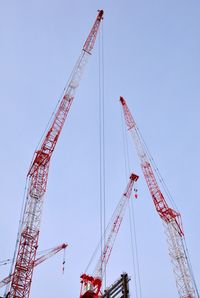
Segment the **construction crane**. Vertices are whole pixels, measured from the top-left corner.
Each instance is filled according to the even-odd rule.
[[[34,267],[38,266],[40,264],[51,257],[64,249],[65,250],[68,245],[67,243],[63,243],[51,249],[44,251],[42,255],[40,257],[36,258],[34,263]],[[0,281],[0,288],[4,287],[5,285],[9,284],[12,278],[12,275],[7,276],[7,277]],[[8,263],[13,260],[8,259],[6,260],[1,262],[1,265],[4,265]]]
[[[38,149],[35,153],[29,170],[27,176],[29,181],[23,215],[21,222],[19,241],[10,288],[10,298],[27,298],[29,297],[35,259],[38,246],[38,242],[40,227],[42,208],[44,200],[44,195],[46,191],[50,161],[63,126],[71,106],[84,69],[94,46],[97,34],[103,15],[103,10],[99,10],[93,26],[85,42],[80,55],[70,77],[69,82],[64,89],[63,95],[60,102],[54,117],[51,122],[48,130]]]
[[[181,221],[181,217],[180,213],[176,211],[169,207],[166,201],[164,196],[161,191],[156,179],[150,159],[151,160],[144,142],[133,118],[123,97],[120,97],[120,102],[121,102],[127,127],[132,137],[139,157],[142,170],[151,195],[156,209],[164,224],[166,231],[169,253],[173,266],[173,270],[175,275],[176,283],[178,294],[180,298],[195,298],[199,297],[198,291],[196,285],[187,253],[186,245],[185,244],[184,233]]]
[[[117,235],[125,212],[128,201],[131,195],[134,182],[138,180],[138,176],[132,173],[129,179],[128,184],[116,208],[106,229],[105,234],[105,243],[103,251],[98,261],[92,276],[85,273],[81,275],[81,285],[80,298],[98,298],[101,288],[102,284],[102,280],[105,272],[108,261]]]

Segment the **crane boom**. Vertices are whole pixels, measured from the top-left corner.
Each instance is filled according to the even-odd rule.
[[[127,127],[130,132],[132,137],[139,157],[142,170],[148,187],[154,203],[156,209],[159,215],[163,221],[166,229],[167,238],[169,254],[173,265],[173,269],[175,276],[178,293],[180,298],[195,298],[199,297],[198,291],[194,279],[189,261],[185,244],[184,233],[181,222],[181,214],[169,207],[161,191],[156,179],[146,148],[135,122],[129,110],[125,100],[123,97],[120,97],[120,102],[121,102]]]
[[[71,75],[69,82],[65,88],[64,93],[62,97],[56,113],[44,138],[39,148],[35,153],[34,157],[27,175],[29,182],[22,220],[21,231],[15,264],[10,289],[10,298],[27,298],[29,297],[32,278],[34,265],[38,243],[42,209],[47,182],[50,162],[51,157],[55,147],[74,98],[76,89],[79,85],[80,80],[88,58],[89,57],[94,46],[97,34],[103,15],[103,10],[100,10],[97,16],[93,26],[87,38],[80,55]]]
[[[105,234],[105,242],[103,251],[99,258],[92,276],[85,274],[81,274],[81,291],[80,298],[97,298],[101,289],[102,281],[111,252],[113,248],[115,240],[119,230],[126,208],[129,199],[131,195],[133,186],[135,181],[137,181],[139,177],[133,173],[132,173],[129,179],[128,185],[127,186],[116,208],[106,229]]]
[[[59,252],[64,249],[69,245],[65,243],[62,244],[57,246],[57,247],[50,249],[47,251],[41,256],[37,258],[36,259],[34,263],[34,267],[38,266],[40,264],[46,260]],[[13,275],[10,275],[8,276],[2,280],[0,282],[0,288],[4,287],[6,285],[11,281]]]

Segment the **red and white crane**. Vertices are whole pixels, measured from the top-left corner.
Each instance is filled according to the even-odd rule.
[[[64,249],[65,250],[68,245],[67,243],[63,243],[51,249],[47,250],[39,257],[35,259],[34,266],[35,267],[59,252]],[[7,276],[7,277],[0,281],[0,288],[1,288],[8,284],[11,280],[13,275],[12,275]],[[7,264],[5,263],[12,261],[10,260],[9,259],[2,262],[2,265]]]
[[[132,192],[134,182],[138,180],[138,176],[132,173],[129,179],[129,182],[116,208],[106,229],[105,234],[105,243],[103,251],[98,261],[92,276],[85,274],[85,273],[81,275],[81,285],[80,298],[98,298],[101,288],[102,284],[102,280],[105,272],[108,261],[117,235],[126,209],[127,204]]]
[[[120,97],[120,101],[122,105],[123,110],[127,127],[132,137],[139,157],[142,170],[151,195],[155,206],[156,210],[161,218],[166,228],[166,231],[169,253],[173,265],[173,269],[175,276],[179,297],[184,298],[195,298],[199,297],[198,291],[196,285],[191,268],[187,251],[185,244],[184,233],[181,221],[181,214],[169,207],[161,191],[156,179],[153,168],[151,164],[150,158],[145,145],[139,131],[133,118],[123,97]]]
[[[70,77],[69,82],[65,88],[60,103],[46,135],[40,145],[38,150],[36,151],[27,176],[28,176],[29,183],[28,187],[20,232],[19,242],[10,288],[10,298],[27,298],[29,297],[36,253],[38,246],[38,242],[42,210],[47,183],[50,161],[63,126],[69,111],[75,95],[75,92],[79,84],[84,68],[94,46],[97,34],[103,15],[103,10],[100,10],[97,16],[93,26],[86,40],[80,55]]]

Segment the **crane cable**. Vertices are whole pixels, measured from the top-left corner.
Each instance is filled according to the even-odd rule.
[[[98,64],[98,102],[98,122],[99,128],[98,126],[99,132],[98,130],[99,136],[99,208],[100,212],[99,213],[100,239],[90,259],[88,264],[83,272],[88,272],[88,271],[96,256],[100,249],[101,258],[102,260],[103,248],[105,241],[106,233],[105,235],[106,227],[106,217],[105,194],[105,144],[104,111],[104,65],[103,42],[103,23],[102,21],[99,31],[99,46],[98,51],[99,49]],[[106,281],[106,276],[104,276],[104,277]]]
[[[63,256],[62,267],[62,272],[64,275],[65,270],[66,256],[66,247],[65,247],[63,252]]]
[[[103,248],[105,244],[105,232],[104,234],[106,227],[106,207],[105,184],[105,124],[104,101],[104,44],[103,33],[103,21],[99,32],[99,176],[100,182],[99,180],[100,194],[100,228],[101,250],[101,258],[102,260]],[[105,272],[104,279],[104,283],[106,288],[106,267],[104,271]]]
[[[133,271],[135,283],[135,294],[136,298],[142,298],[142,290],[141,285],[140,270],[138,252],[137,236],[136,229],[136,224],[135,220],[134,209],[132,200],[129,200],[128,208],[129,212],[129,227],[130,233],[131,247],[132,261]],[[130,175],[130,160],[129,156],[128,143],[126,129],[124,122],[122,110],[121,111],[121,119],[122,135],[123,143],[124,155],[125,173],[125,177],[126,181],[128,179],[128,175]]]

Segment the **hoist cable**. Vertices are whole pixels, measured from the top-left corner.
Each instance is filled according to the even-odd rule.
[[[106,220],[105,187],[105,144],[104,111],[104,65],[103,42],[103,21],[99,30],[99,36],[98,59],[98,94],[98,126],[99,132],[98,130],[99,138],[99,215],[100,235],[100,239],[96,247],[84,272],[88,271],[96,256],[100,249],[101,260],[103,253],[103,247],[105,243],[105,239],[106,235],[105,236],[106,224]]]
[[[99,36],[99,157],[100,171],[99,175],[100,179],[100,228],[101,250],[101,259],[103,252],[103,248],[105,244],[105,236],[103,237],[106,226],[106,220],[105,187],[105,126],[104,105],[104,57],[103,36],[103,22],[102,24]],[[106,270],[104,280],[106,285]]]
[[[135,284],[135,291],[136,297],[142,297],[141,283],[140,274],[139,262],[138,251],[137,237],[136,230],[136,226],[134,212],[133,203],[131,199],[130,198],[128,206],[129,210],[129,225],[130,229],[131,247],[132,261],[133,265],[133,269]],[[121,109],[121,116],[123,145],[124,147],[124,153],[125,172],[126,180],[129,174],[130,176],[130,160],[129,156],[128,143],[126,129],[124,123],[123,114]]]
[[[121,111],[121,123],[122,131],[123,147],[124,155],[125,173],[125,179],[127,180],[130,173],[130,165],[129,160],[128,147],[126,133],[126,129],[124,124],[122,110]],[[131,213],[130,204],[128,204],[129,216],[129,227],[131,242],[131,252],[133,269],[135,290],[136,298],[138,298],[138,290],[137,279],[137,275],[135,259],[133,236],[133,231],[131,217]]]
[[[141,285],[140,270],[139,262],[138,249],[137,235],[136,231],[136,227],[134,211],[132,199],[130,202],[131,208],[132,220],[133,224],[134,238],[135,247],[136,261],[137,273],[139,288],[139,293],[140,293],[139,297],[142,298],[142,289]]]
[[[102,221],[103,206],[102,199],[102,122],[101,114],[102,106],[101,98],[102,100],[101,93],[101,69],[100,64],[101,66],[100,60],[101,58],[100,53],[101,47],[100,49],[101,40],[100,33],[99,36],[99,74],[99,78],[98,76],[99,82],[98,81],[99,85],[99,183],[100,201],[100,230],[101,248],[101,259],[102,257],[102,253],[103,247],[102,236],[103,232]],[[102,273],[101,274],[102,276]]]
[[[103,207],[104,205],[103,214],[103,220],[104,242],[104,246],[105,248],[106,237],[105,233],[106,229],[106,201],[105,182],[106,175],[105,166],[105,107],[104,109],[105,101],[105,94],[104,81],[105,83],[104,76],[104,38],[103,21],[102,24],[101,29],[102,41],[102,46],[101,50],[102,56],[102,95],[102,131],[103,135],[102,139],[103,145],[102,143],[103,149],[103,172]],[[106,269],[105,267],[104,280],[104,285],[106,289]]]
[[[135,283],[135,288],[136,298],[138,298],[138,288],[136,278],[137,275],[136,270],[135,260],[134,247],[133,234],[131,222],[131,213],[130,204],[128,204],[129,218],[129,228],[131,240],[131,247],[132,261],[133,271]]]

